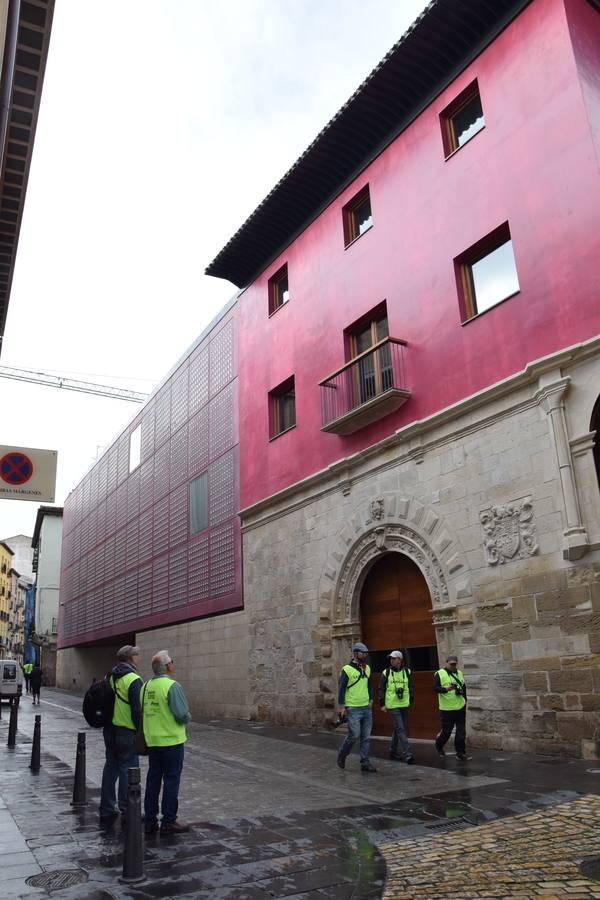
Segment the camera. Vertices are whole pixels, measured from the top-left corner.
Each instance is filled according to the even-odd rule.
[[[396,690],[397,697],[400,699],[402,699],[404,691],[404,688],[402,687],[397,687]]]
[[[456,685],[455,690],[456,695],[458,696],[462,696],[463,692],[462,686]]]

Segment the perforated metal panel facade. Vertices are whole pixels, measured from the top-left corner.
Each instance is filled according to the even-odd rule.
[[[64,512],[59,638],[61,648],[240,608],[242,604],[239,510],[239,471],[236,342],[235,306],[198,342],[118,439],[112,444],[66,500]],[[208,527],[194,536],[190,532],[189,483],[204,471],[208,473]],[[141,465],[129,473],[129,436],[141,424]]]

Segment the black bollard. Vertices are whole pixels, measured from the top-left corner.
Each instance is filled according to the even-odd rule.
[[[144,880],[141,809],[141,794],[140,769],[136,767],[128,769],[128,795],[122,875],[119,880],[125,883],[132,883]]]
[[[18,721],[18,710],[19,702],[18,697],[13,700],[11,706],[7,745],[8,749],[14,749],[16,744],[16,737]]]
[[[33,773],[38,773],[40,768],[41,742],[41,715],[35,715],[35,721],[33,739],[30,768]]]
[[[73,792],[73,798],[71,804],[74,807],[81,807],[86,805],[86,732],[78,732],[74,781]]]

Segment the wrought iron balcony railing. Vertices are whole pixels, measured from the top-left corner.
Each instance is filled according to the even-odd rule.
[[[411,397],[405,385],[403,352],[407,342],[394,338],[388,337],[353,359],[320,383],[322,420],[322,431],[348,435],[396,410]]]

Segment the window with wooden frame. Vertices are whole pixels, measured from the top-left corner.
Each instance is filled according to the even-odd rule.
[[[369,189],[367,184],[350,202],[343,207],[344,242],[346,247],[359,237],[366,231],[372,227],[373,222]]]
[[[296,425],[295,382],[295,377],[291,376],[269,393],[269,436],[272,440]]]
[[[269,299],[268,312],[271,315],[289,300],[289,293],[288,270],[287,264],[285,264],[269,279],[268,286]]]
[[[353,382],[353,391],[356,402],[364,403],[387,390],[393,386],[392,364],[389,344],[373,350],[389,336],[387,310],[385,301],[346,330],[346,344],[348,361],[357,358],[357,365],[351,369]]]
[[[486,311],[518,293],[520,289],[509,226],[507,221],[454,260],[462,319],[466,321]]]
[[[442,112],[440,117],[446,159],[485,127],[485,122],[477,80],[475,80]]]

